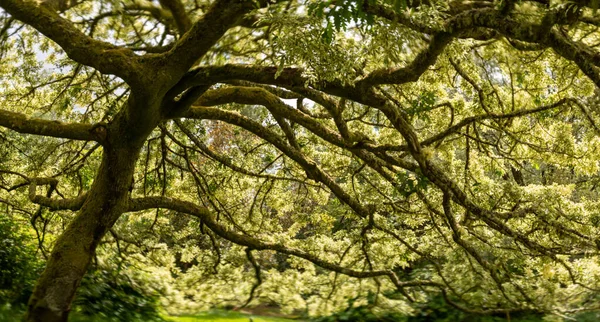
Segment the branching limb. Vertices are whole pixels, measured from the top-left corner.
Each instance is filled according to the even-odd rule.
[[[71,59],[84,65],[92,67],[103,73],[116,75],[128,81],[135,82],[139,75],[138,58],[132,51],[104,42],[96,40],[87,36],[80,31],[70,22],[61,17],[50,8],[38,5],[36,1],[26,0],[0,0],[0,6],[15,18],[31,26],[59,45]]]
[[[437,134],[426,139],[421,142],[421,145],[427,146],[439,141],[452,134],[457,132],[462,128],[470,124],[484,120],[493,120],[510,119],[526,115],[533,114],[552,109],[561,107],[566,104],[575,102],[574,99],[563,98],[556,102],[548,105],[544,105],[536,108],[519,110],[514,112],[503,114],[499,114],[491,113],[467,117],[460,121],[456,124]]]
[[[179,33],[182,35],[190,29],[192,25],[191,21],[185,10],[183,3],[179,0],[160,0],[161,6],[168,9],[172,13],[178,29]]]
[[[253,268],[255,275],[256,282],[253,284],[248,298],[244,304],[240,307],[242,308],[246,307],[253,299],[254,298],[256,289],[262,284],[261,270],[253,255],[252,254],[252,249],[250,248],[246,248],[245,252],[248,260],[251,264]]]
[[[369,271],[359,271],[347,268],[324,260],[310,253],[297,249],[288,247],[281,244],[264,242],[254,237],[247,235],[243,235],[228,229],[215,220],[215,216],[208,208],[202,207],[187,201],[164,197],[148,197],[131,199],[129,203],[129,211],[140,211],[155,208],[163,208],[191,215],[199,219],[217,235],[236,244],[257,250],[271,250],[305,259],[320,267],[349,276],[357,278],[387,277],[399,288],[422,286],[426,286],[443,287],[443,285],[433,281],[424,280],[400,281],[394,272],[389,270]]]
[[[38,185],[49,185],[54,188],[58,183],[57,179],[51,178],[29,178],[29,199],[33,202],[42,206],[47,207],[52,210],[71,210],[75,211],[80,209],[87,198],[87,194],[85,193],[75,198],[69,199],[53,199],[49,197],[36,194],[36,189]]]
[[[175,120],[175,123],[178,127],[193,143],[200,151],[212,159],[224,165],[234,171],[249,176],[274,180],[284,180],[293,181],[304,184],[310,184],[293,177],[283,177],[260,173],[256,173],[235,164],[226,156],[218,153],[212,150],[197,137],[183,124],[179,120]],[[183,143],[178,141],[167,131],[167,135],[179,145],[185,147]]]
[[[106,132],[104,126],[100,124],[93,125],[78,123],[65,123],[61,122],[29,117],[27,115],[4,110],[0,110],[0,126],[5,127],[18,132],[23,133],[39,135],[76,140],[91,141],[96,141],[100,143],[104,143]]]
[[[329,175],[320,168],[315,161],[307,158],[299,151],[291,146],[273,131],[264,127],[260,124],[242,115],[216,108],[200,106],[197,106],[190,109],[184,116],[188,118],[199,119],[210,119],[223,121],[243,128],[272,144],[302,167],[313,180],[323,183],[341,200],[352,208],[360,217],[367,217],[370,211],[356,199],[352,197]]]
[[[235,26],[243,16],[245,14],[256,8],[256,1],[220,0],[216,0],[200,20],[193,24],[189,29],[170,51],[153,59],[153,64],[159,66],[165,70],[169,70],[170,75],[175,75],[174,79],[177,80],[187,72],[189,68],[209,50],[230,28]],[[263,6],[267,4],[267,1],[262,0],[258,3]],[[165,0],[169,2],[177,1],[179,0]]]

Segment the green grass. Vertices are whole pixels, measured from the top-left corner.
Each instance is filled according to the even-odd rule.
[[[251,321],[256,322],[298,322],[298,320],[264,316],[250,315],[236,312],[217,310],[213,310],[192,315],[176,316],[169,316],[165,317],[166,320],[172,322],[208,322],[212,321],[219,322],[247,322]],[[21,308],[16,308],[5,305],[0,305],[0,322],[19,322],[23,316],[24,312]],[[74,312],[70,315],[69,322],[106,322],[111,320],[100,317],[87,317]],[[126,321],[130,322],[134,321]]]
[[[0,322],[9,321],[18,321],[21,319],[22,315],[22,311],[9,305],[4,304],[0,304]]]
[[[250,321],[257,322],[283,322],[298,321],[296,320],[273,317],[250,315],[237,312],[215,310],[214,310],[193,315],[176,316],[168,317],[167,320],[175,322],[207,322],[211,321],[220,322],[246,322]]]

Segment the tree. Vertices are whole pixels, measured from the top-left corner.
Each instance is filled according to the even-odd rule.
[[[600,69],[598,1],[492,0],[461,1],[423,0],[350,1],[182,0],[139,1],[0,0],[2,11],[2,109],[0,113],[2,152],[0,175],[7,212],[24,214],[38,230],[42,248],[53,245],[29,303],[27,321],[66,321],[74,294],[102,240],[129,243],[113,226],[127,213],[146,214],[157,208],[154,224],[196,228],[216,247],[224,241],[246,248],[245,256],[261,282],[261,266],[273,263],[256,257],[271,251],[302,259],[325,270],[367,281],[376,292],[412,303],[441,295],[451,306],[480,314],[506,314],[527,309],[564,314],[595,307],[598,284],[599,215],[597,202]],[[52,215],[61,221],[53,226],[55,240],[43,240]],[[177,222],[189,214],[193,222]]]

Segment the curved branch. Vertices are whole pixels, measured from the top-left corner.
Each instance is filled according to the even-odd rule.
[[[26,0],[0,0],[0,6],[15,18],[31,26],[59,45],[71,59],[84,65],[92,67],[106,74],[116,75],[129,82],[135,82],[139,75],[138,57],[130,50],[88,37],[76,28],[72,23],[61,17],[50,8],[37,5],[36,1]]]
[[[246,307],[253,299],[255,294],[256,289],[261,285],[263,281],[261,275],[261,269],[259,265],[252,254],[252,249],[250,248],[246,248],[245,252],[248,260],[251,264],[254,270],[256,282],[253,284],[248,298],[245,302],[241,307],[242,308]]]
[[[534,114],[540,112],[560,107],[565,104],[570,103],[576,103],[574,99],[563,98],[557,102],[531,109],[526,109],[504,114],[498,114],[492,113],[466,117],[456,124],[449,127],[445,130],[422,141],[420,145],[430,145],[458,131],[464,127],[475,122],[492,119],[495,120],[506,119],[510,119],[526,115]]]
[[[49,197],[36,194],[36,189],[38,185],[50,185],[53,189],[58,183],[57,179],[52,178],[29,178],[29,199],[34,203],[47,207],[52,210],[71,210],[75,211],[80,209],[85,201],[87,197],[87,192],[75,198],[69,199],[53,199]]]
[[[373,71],[363,79],[357,82],[356,86],[361,87],[369,87],[381,84],[402,84],[417,81],[420,77],[430,66],[434,64],[438,57],[446,47],[453,39],[452,33],[441,32],[434,35],[428,47],[417,55],[413,61],[405,67],[392,69],[382,69]]]
[[[22,133],[47,136],[61,138],[77,140],[103,142],[105,138],[105,130],[102,124],[93,125],[78,123],[67,123],[36,118],[31,118],[24,114],[4,110],[0,110],[0,126]]]
[[[394,272],[389,270],[369,271],[358,271],[334,264],[302,250],[291,248],[281,244],[264,242],[256,238],[247,235],[243,235],[228,229],[215,220],[215,215],[207,208],[199,206],[193,203],[177,199],[165,197],[147,197],[143,198],[130,199],[128,212],[157,208],[164,208],[191,215],[199,219],[217,235],[236,244],[256,250],[271,250],[305,259],[320,267],[346,275],[357,278],[370,278],[382,276],[390,278],[394,284],[399,288],[418,286],[428,286],[443,287],[443,285],[436,282],[424,280],[405,281],[405,282],[399,280]]]
[[[535,43],[552,48],[557,54],[570,61],[575,62],[584,73],[600,88],[600,53],[595,51],[588,47],[582,46],[570,39],[551,24],[544,23],[547,21],[556,21],[553,16],[558,14],[552,11],[548,12],[540,24],[536,24],[518,21],[509,16],[502,15],[498,10],[479,10],[467,12],[461,15],[450,25],[450,29],[464,29],[478,27],[490,28],[499,32],[505,36],[514,39],[530,43]]]
[[[276,117],[288,119],[303,126],[311,132],[326,141],[336,146],[346,149],[363,160],[371,167],[386,177],[380,170],[387,165],[366,151],[373,152],[381,149],[381,146],[370,143],[362,138],[361,133],[346,133],[346,137],[339,133],[334,132],[312,117],[289,106],[280,100],[277,96],[262,88],[250,87],[229,87],[207,92],[196,102],[201,105],[217,105],[234,102],[241,104],[251,104],[264,106]],[[405,169],[413,170],[417,167],[415,164],[398,159],[396,164]],[[339,121],[345,125],[345,121],[340,118]],[[291,136],[290,132],[285,135]],[[281,129],[286,132],[285,128]]]
[[[242,17],[256,7],[257,1],[217,0],[208,10],[201,19],[194,23],[191,27],[175,45],[171,50],[157,57],[153,64],[169,71],[175,81],[185,74],[192,65],[199,59],[206,54],[211,47],[231,28],[235,26]],[[257,3],[263,6],[267,4],[267,1],[262,0]],[[168,0],[169,3],[178,0]]]
[[[298,150],[291,146],[276,133],[264,127],[260,124],[248,118],[237,113],[226,111],[217,108],[197,106],[190,109],[183,117],[198,119],[210,119],[223,121],[243,128],[272,144],[302,167],[306,172],[308,177],[323,183],[341,200],[353,209],[355,213],[362,217],[367,217],[371,210],[364,206],[357,200],[353,198],[335,182],[335,180],[326,173],[312,160],[307,158]]]
[[[275,180],[284,180],[293,181],[304,184],[311,184],[293,177],[281,177],[267,174],[255,173],[235,164],[227,157],[212,150],[201,141],[187,128],[178,120],[175,120],[175,123],[180,130],[191,140],[198,149],[212,159],[220,163],[234,171],[245,175],[260,178]],[[172,141],[176,139],[167,131],[167,135]],[[185,146],[180,142],[176,142],[179,146]]]
[[[159,0],[160,4],[171,12],[176,23],[177,27],[179,31],[182,35],[190,29],[192,25],[191,21],[185,10],[183,3],[179,0]]]

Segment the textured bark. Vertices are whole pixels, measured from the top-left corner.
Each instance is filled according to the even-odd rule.
[[[148,59],[135,56],[132,51],[89,38],[80,32],[71,24],[53,12],[53,8],[38,5],[32,1],[0,0],[0,5],[14,17],[30,25],[60,45],[73,60],[96,69],[103,73],[121,76],[132,89],[128,101],[109,124],[98,126],[71,124],[32,119],[18,113],[0,111],[0,125],[20,132],[76,139],[95,140],[101,143],[104,149],[102,162],[90,191],[86,195],[82,206],[79,200],[58,202],[35,195],[35,182],[30,196],[32,201],[57,209],[82,207],[56,243],[30,299],[26,321],[34,322],[62,322],[67,321],[73,298],[100,241],[118,219],[128,208],[129,193],[137,159],[141,148],[150,132],[163,120],[173,104],[172,88],[198,58],[202,57],[241,16],[254,8],[254,1],[217,0],[211,9],[194,26],[185,26],[191,30],[168,52]]]
[[[29,117],[25,114],[8,111],[0,109],[0,126],[8,128],[21,133],[35,134],[53,137],[67,138],[77,140],[92,140],[101,141],[100,126],[93,126],[88,124],[74,123],[67,123]]]
[[[46,268],[38,281],[29,303],[29,311],[25,321],[46,322],[59,322],[67,321],[72,299],[79,284],[86,271],[97,246],[101,239],[127,207],[128,193],[139,148],[117,148],[105,150],[101,167],[85,203],[78,214],[58,240],[47,263]]]
[[[70,22],[61,17],[51,9],[44,6],[40,6],[34,1],[0,0],[0,6],[13,17],[29,25],[57,43],[66,53],[73,60],[94,68],[103,73],[113,74],[121,77],[129,82],[135,82],[138,76],[131,72],[137,71],[138,57],[130,50],[118,47],[108,43],[92,39],[80,31]]]
[[[180,34],[184,34],[188,30],[191,28],[192,23],[190,19],[185,10],[183,3],[179,0],[160,0],[160,4],[164,7],[171,11],[174,18]]]
[[[461,239],[459,223],[454,221],[450,202],[458,204],[492,228],[516,240],[540,254],[547,254],[545,248],[513,230],[502,220],[519,213],[497,213],[478,206],[442,168],[434,163],[425,148],[479,121],[507,119],[561,107],[574,102],[567,99],[533,109],[501,114],[489,113],[471,116],[424,140],[419,138],[408,115],[376,91],[376,86],[382,84],[404,84],[418,80],[435,62],[448,45],[456,38],[490,39],[502,35],[515,47],[524,50],[551,48],[559,55],[575,63],[596,85],[600,86],[600,56],[596,51],[586,49],[553,26],[561,24],[560,12],[548,10],[541,22],[518,19],[510,15],[516,1],[506,1],[500,11],[489,1],[452,1],[447,22],[439,26],[430,26],[414,20],[408,14],[394,12],[383,6],[366,4],[365,11],[427,34],[430,41],[413,61],[402,67],[377,69],[350,84],[333,79],[308,88],[308,80],[300,69],[245,65],[202,66],[189,70],[232,27],[253,20],[243,16],[257,5],[264,6],[274,1],[215,0],[202,18],[192,24],[181,0],[159,0],[170,13],[157,7],[141,8],[162,20],[174,20],[182,37],[158,54],[136,55],[132,49],[96,40],[84,34],[69,21],[56,14],[76,2],[64,0],[0,0],[0,6],[13,17],[29,25],[57,43],[70,58],[101,73],[119,75],[130,87],[132,96],[113,121],[105,125],[71,124],[31,118],[19,113],[0,110],[0,126],[23,133],[100,142],[104,148],[102,162],[90,191],[74,200],[56,200],[35,194],[37,184],[57,184],[49,181],[38,180],[30,182],[30,201],[49,208],[79,210],[78,214],[58,240],[30,300],[27,321],[67,321],[71,301],[100,241],[123,212],[162,207],[190,214],[200,219],[218,236],[253,250],[268,249],[306,259],[324,268],[358,278],[388,276],[400,291],[409,284],[399,281],[392,271],[357,271],[344,268],[300,250],[266,242],[229,230],[214,220],[209,209],[180,200],[153,197],[129,200],[129,191],[140,150],[150,132],[163,121],[175,117],[218,120],[243,128],[268,142],[303,168],[308,178],[323,184],[362,218],[372,218],[374,208],[351,195],[314,161],[305,155],[296,140],[290,123],[298,124],[329,143],[349,151],[362,160],[390,182],[395,180],[384,168],[394,170],[394,166],[421,173],[444,193],[444,209],[453,230],[456,243],[477,259],[477,253]],[[404,145],[384,146],[358,137],[349,131],[335,102],[328,102],[324,94],[352,100],[381,111],[404,138]],[[299,94],[324,106],[335,123],[338,133],[317,120],[299,104],[298,109],[290,108],[282,102],[269,84],[283,87],[292,94]],[[243,115],[212,106],[231,103],[265,106],[278,122],[286,137]],[[209,91],[212,84],[223,82],[258,82],[262,88],[232,87]],[[213,153],[201,144],[196,144],[205,152],[235,171],[246,173],[226,158]],[[388,151],[409,151],[415,162],[380,153]],[[421,281],[414,285],[439,287],[444,292],[441,284]],[[431,3],[425,0],[416,0],[409,4],[415,7]],[[516,182],[524,184],[522,175],[512,168]],[[587,17],[585,23],[600,24],[595,17]],[[582,0],[575,3],[587,7],[592,1]],[[469,82],[455,63],[456,71]],[[489,265],[479,260],[482,267],[487,269]],[[487,313],[507,312],[501,309]],[[369,229],[378,228],[369,222]],[[547,5],[547,0],[536,3]]]
[[[76,290],[87,269],[99,243],[120,216],[128,209],[129,191],[140,150],[147,136],[160,120],[158,113],[146,112],[143,118],[131,116],[130,112],[141,108],[135,100],[131,96],[128,103],[107,129],[107,135],[101,164],[91,188],[87,195],[86,199],[77,215],[57,241],[47,262],[46,267],[38,281],[29,302],[26,322],[66,322]],[[152,99],[137,102],[142,106],[148,107],[150,111],[158,111],[158,104],[151,105]]]

